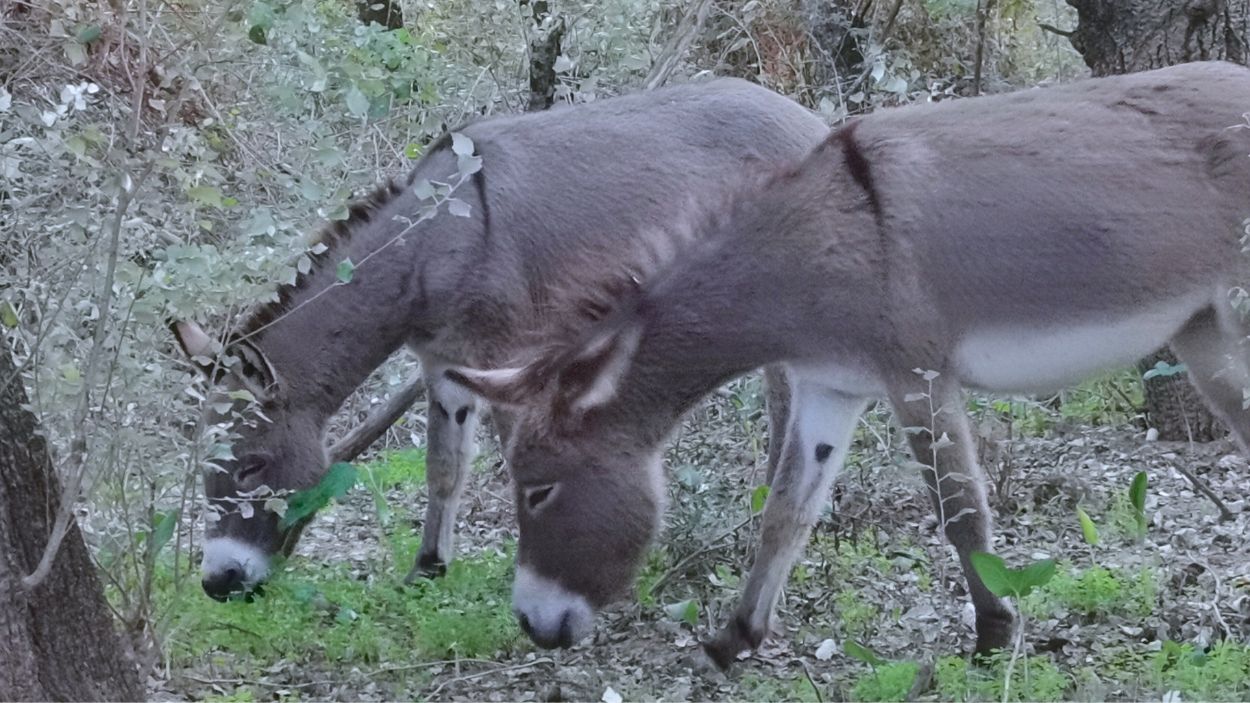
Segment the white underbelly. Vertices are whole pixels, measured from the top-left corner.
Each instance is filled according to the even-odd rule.
[[[965,386],[998,392],[1037,392],[1054,390],[1077,383],[1101,372],[1130,364],[1164,345],[1201,308],[1198,304],[1188,302],[1132,316],[1044,328],[1033,328],[1008,326],[976,329],[964,335],[957,345],[954,356],[956,370]]]

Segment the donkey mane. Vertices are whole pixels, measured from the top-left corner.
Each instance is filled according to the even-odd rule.
[[[328,264],[333,265],[336,261],[335,255],[351,238],[354,233],[375,220],[376,214],[402,193],[414,178],[415,170],[403,180],[389,179],[377,185],[369,194],[352,202],[349,206],[348,215],[345,219],[331,222],[323,226],[310,242],[309,248],[303,252],[311,259],[312,264],[307,273],[300,272],[293,283],[279,285],[276,292],[277,299],[256,306],[243,321],[232,335],[235,339],[249,337],[274,322],[289,310],[296,293],[306,288],[313,274]],[[325,247],[321,252],[314,254],[311,250],[319,244]]]
[[[615,275],[604,276],[595,287],[581,293],[575,315],[566,314],[552,317],[549,324],[534,333],[533,338],[544,341],[520,345],[530,350],[527,357],[518,361],[528,369],[522,382],[529,391],[538,391],[553,374],[577,362],[588,347],[606,335],[616,333],[648,315],[648,295],[665,280],[678,262],[703,248],[714,249],[718,243],[712,233],[719,231],[736,218],[747,216],[747,209],[758,207],[750,196],[778,182],[798,178],[810,155],[788,163],[772,164],[758,172],[741,174],[718,196],[707,202],[691,202],[684,217],[661,230],[657,238],[640,237],[644,251],[641,264],[623,268]],[[814,147],[813,153],[835,148],[841,151],[853,180],[865,191],[874,212],[879,215],[880,207],[871,171],[853,134],[859,122],[853,122],[834,130]]]

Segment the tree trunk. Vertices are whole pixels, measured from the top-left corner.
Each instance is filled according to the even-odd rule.
[[[1078,13],[1078,24],[1069,39],[1096,76],[1133,72],[1193,61],[1221,59],[1245,64],[1250,53],[1247,48],[1250,37],[1250,0],[1066,0]],[[1226,431],[1207,409],[1196,390],[1179,376],[1160,376],[1143,382],[1149,424],[1158,430],[1160,439],[1208,441],[1224,435]],[[1139,370],[1146,371],[1161,361],[1174,366],[1178,360],[1165,349],[1138,363]]]
[[[1250,36],[1250,0],[1066,0],[1078,12],[1078,26],[1069,39],[1095,75],[1099,76],[1140,71],[1193,61],[1221,59],[1245,64],[1247,59],[1247,40]]]
[[[550,9],[548,0],[520,0],[519,5],[530,7],[534,23],[529,42],[529,79],[530,95],[526,111],[540,111],[549,108],[554,102],[558,80],[555,66],[562,49],[562,41],[566,28],[564,18],[553,14]]]
[[[15,368],[6,339],[0,336],[0,700],[139,700],[145,694],[134,664],[124,655],[94,567],[77,526],[72,522],[46,579],[29,589],[22,580],[36,568],[51,532],[60,501],[61,488],[33,415],[23,407],[28,399]]]

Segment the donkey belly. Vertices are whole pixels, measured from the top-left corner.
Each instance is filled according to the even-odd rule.
[[[1055,390],[1078,382],[1104,371],[1129,364],[1163,346],[1209,300],[1196,301],[1192,298],[1184,304],[1177,303],[1129,315],[1108,315],[1100,319],[1088,319],[1070,324],[1057,323],[1047,327],[1016,325],[987,326],[973,329],[964,334],[957,345],[954,357],[955,366],[963,385],[995,392],[1039,392]]]

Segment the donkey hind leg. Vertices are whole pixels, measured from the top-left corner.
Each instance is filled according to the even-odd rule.
[[[986,478],[976,460],[970,424],[964,409],[962,391],[955,379],[939,376],[928,382],[918,376],[891,390],[891,400],[896,417],[904,427],[915,458],[922,465],[928,491],[947,538],[957,551],[976,613],[977,652],[984,652],[1009,646],[1014,632],[1014,614],[1006,602],[988,590],[970,563],[970,556],[974,551],[992,552],[992,519],[986,494]]]
[[[796,381],[789,396],[794,404],[776,473],[763,512],[761,541],[744,591],[733,618],[717,636],[705,645],[706,652],[720,668],[726,669],[740,652],[757,647],[768,633],[771,616],[794,562],[800,555],[813,525],[817,522],[830,492],[830,487],[847,453],[858,418],[867,403],[867,399],[845,395],[811,384]]]
[[[435,577],[443,575],[454,554],[453,543],[456,514],[463,491],[469,465],[476,453],[475,435],[478,422],[477,400],[473,395],[443,377],[442,367],[422,359],[422,363],[427,387],[427,455],[426,459],[428,503],[421,545],[415,563],[405,581],[410,583],[421,577]]]
[[[764,368],[764,376],[766,403],[769,419],[768,453],[765,483],[771,486],[779,464],[790,416],[791,391],[789,379],[784,367],[779,364]]]
[[[1245,392],[1250,388],[1250,349],[1246,348],[1247,325],[1238,318],[1238,313],[1221,301],[1222,309],[1210,308],[1194,316],[1170,342],[1179,359],[1188,366],[1190,380],[1198,389],[1208,405],[1233,433],[1244,453],[1250,453],[1250,410],[1244,407]]]

